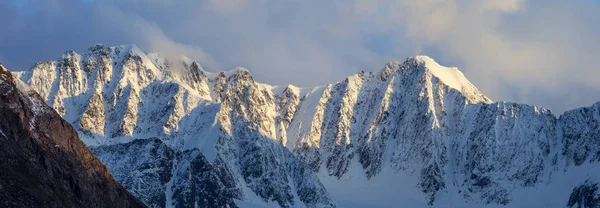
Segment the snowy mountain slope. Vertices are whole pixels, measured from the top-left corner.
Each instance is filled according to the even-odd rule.
[[[168,204],[175,207],[188,207],[197,202],[199,207],[216,207],[235,206],[233,202],[234,197],[240,197],[235,188],[235,184],[231,182],[230,176],[222,174],[213,168],[197,149],[183,151],[175,150],[165,145],[160,139],[153,139],[135,140],[128,143],[112,145],[106,145],[92,148],[93,153],[101,158],[107,166],[111,167],[111,171],[116,173],[115,178],[120,178],[121,184],[135,195],[142,196],[141,200],[154,207],[164,207]],[[165,194],[168,189],[170,194]]]
[[[343,207],[354,205],[387,207],[391,204],[411,202],[412,206],[479,206],[484,205],[563,206],[583,198],[574,192],[593,193],[593,185],[599,181],[600,137],[600,104],[567,112],[558,119],[549,111],[540,107],[506,102],[493,102],[472,85],[457,68],[443,67],[427,56],[411,57],[402,62],[391,62],[378,72],[362,72],[337,83],[313,88],[300,88],[292,86],[274,86],[256,82],[247,69],[239,68],[225,72],[212,73],[204,71],[198,62],[185,58],[170,61],[155,53],[145,54],[134,46],[109,47],[98,45],[83,55],[69,52],[56,62],[39,63],[30,70],[17,74],[35,89],[84,136],[84,142],[103,154],[100,158],[114,171],[127,164],[108,158],[124,145],[135,145],[134,139],[158,138],[161,144],[180,155],[187,151],[202,156],[209,164],[201,165],[202,173],[188,169],[191,160],[204,161],[195,156],[166,159],[172,163],[170,180],[156,180],[156,187],[164,187],[166,207],[183,200],[173,198],[173,193],[179,191],[192,193],[193,186],[181,186],[184,174],[194,174],[195,180],[218,185],[223,204],[258,204],[275,203],[281,206],[333,206],[332,198]],[[143,153],[127,153],[143,162],[153,157],[150,147]],[[550,205],[523,196],[554,197]],[[125,174],[119,181],[132,177]],[[144,171],[148,167],[135,165]],[[541,187],[552,191],[539,191]],[[162,202],[152,204],[162,206]]]
[[[255,201],[260,204],[272,202],[285,206],[329,207],[334,205],[316,175],[281,145],[270,139],[275,134],[275,129],[259,122],[273,121],[275,105],[270,105],[271,109],[260,109],[255,107],[273,101],[273,96],[257,90],[257,85],[246,70],[240,69],[226,73],[212,74],[204,72],[196,62],[183,62],[184,69],[171,69],[169,63],[152,54],[151,59],[133,45],[111,47],[96,45],[82,55],[69,51],[57,61],[36,64],[31,70],[19,73],[20,77],[38,91],[47,102],[52,107],[78,130],[83,141],[95,149],[101,160],[114,172],[115,178],[149,206],[160,207],[206,205],[205,197],[193,196],[198,186],[185,186],[177,181],[190,181],[186,177],[198,178],[191,181],[208,181],[223,190],[228,194],[213,194],[217,204],[234,206],[232,200]],[[160,151],[173,152],[171,157],[162,158],[160,164],[169,163],[158,172],[150,175],[148,167],[156,157],[158,149],[140,147],[136,139],[146,139],[159,138],[164,147]],[[190,164],[208,162],[207,167],[188,171]],[[182,199],[179,193],[191,193],[190,198]],[[213,77],[210,88],[207,74]],[[185,156],[186,151],[191,151],[195,156]],[[123,153],[123,148],[134,150]],[[139,177],[145,178],[141,184]]]

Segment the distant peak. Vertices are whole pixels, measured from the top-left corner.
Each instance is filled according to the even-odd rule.
[[[120,44],[122,45],[114,46],[115,47],[125,49],[133,50],[134,49],[139,49],[139,47],[135,44]]]
[[[63,57],[70,57],[78,55],[78,53],[71,49],[72,50],[68,50],[64,52]]]
[[[10,83],[14,83],[14,79],[12,73],[5,67],[0,62],[0,81],[2,81]]]
[[[102,55],[107,56],[112,54],[120,56],[127,55],[138,56],[142,57],[146,55],[141,49],[134,44],[127,44],[115,46],[108,46],[98,43],[91,47],[83,54],[79,54],[73,50],[67,50],[62,56],[63,59],[80,58],[80,56],[85,56],[91,54]]]
[[[284,91],[285,92],[291,92],[297,95],[299,95],[301,90],[299,87],[295,86],[290,84],[291,85],[287,85]]]
[[[90,47],[90,51],[91,50],[94,48],[104,48],[109,46],[106,46],[100,43],[95,44],[94,46]]]
[[[196,61],[186,56],[182,55],[181,57],[180,55],[180,60],[184,63],[188,65],[192,65],[195,61],[196,63]]]
[[[420,62],[424,62],[426,63],[439,65],[434,59],[428,56],[424,55],[418,55],[411,58],[413,59]]]
[[[249,70],[243,67],[237,67],[233,69],[228,71],[224,71],[222,72],[226,75],[225,76],[229,77],[236,74],[250,74]]]
[[[8,70],[1,62],[0,65],[0,72],[8,72]]]
[[[116,52],[119,53],[119,52],[124,53],[122,52],[128,53],[132,55],[138,55],[145,54],[137,45],[133,44],[128,44],[124,45],[121,45],[113,47]]]
[[[108,46],[106,46],[101,44],[97,44],[89,48],[88,49],[89,52],[101,52],[105,54],[111,53],[112,51],[112,49]]]
[[[207,72],[209,78],[212,79],[227,79],[234,78],[237,80],[241,79],[244,80],[250,79],[253,80],[253,78],[249,71],[245,68],[241,67],[236,67],[236,68],[226,71],[221,71],[214,73]]]
[[[469,97],[469,100],[475,103],[478,102],[484,102],[488,103],[492,101],[481,93],[464,75],[457,67],[446,67],[439,64],[433,59],[427,56],[421,55],[409,57],[403,62],[394,61],[389,63],[380,71],[379,76],[382,81],[386,81],[392,75],[399,72],[399,70],[419,70],[426,74],[436,78],[444,85],[448,87],[456,90]]]
[[[73,50],[68,50],[64,52],[60,58],[63,60],[65,60],[70,61],[79,60],[80,56],[78,53]]]
[[[455,67],[446,67],[439,64],[433,59],[427,56],[420,55],[409,59],[418,65],[426,69],[439,79],[445,84],[452,88],[462,91],[464,89],[473,87],[470,81],[468,81],[464,74]]]
[[[432,69],[446,69],[455,68],[456,70],[456,67],[449,67],[443,66],[441,65],[432,58],[428,56],[424,55],[418,55],[416,56],[408,57],[404,63],[405,64],[409,64],[413,65],[422,66],[423,68]]]

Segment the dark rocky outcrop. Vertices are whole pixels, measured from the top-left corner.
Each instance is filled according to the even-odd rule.
[[[583,208],[581,207],[590,208],[600,208],[600,194],[598,191],[598,183],[591,183],[590,181],[586,181],[586,182],[574,188],[569,198],[567,206],[570,207],[574,207]]]
[[[79,139],[77,133],[69,123],[61,118],[52,108],[47,106],[39,95],[25,85],[19,80],[15,79],[7,69],[0,65],[0,191],[0,207],[145,207],[142,203],[134,197],[113,179],[109,171],[90,151]]]

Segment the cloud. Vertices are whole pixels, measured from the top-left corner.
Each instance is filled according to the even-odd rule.
[[[600,33],[600,26],[594,22],[599,21],[598,6],[595,2],[577,1],[567,5],[562,1],[492,1],[503,3],[498,4],[487,1],[476,2],[472,1],[447,1],[443,3],[434,0],[405,3],[404,20],[411,38],[422,44],[435,45],[444,57],[456,60],[472,81],[484,91],[496,99],[517,101],[541,105],[560,111],[577,106],[587,105],[600,98],[596,96],[600,90],[600,83],[590,78],[599,76],[600,72],[595,65],[594,57],[600,57],[599,42],[595,41]],[[597,92],[581,96],[586,98],[575,104],[561,99],[562,95],[576,91]],[[505,88],[512,85],[520,86],[518,90],[510,91]],[[554,99],[543,98],[547,96]]]
[[[371,71],[379,69],[389,60],[402,60],[408,56],[423,54],[431,56],[443,65],[458,66],[475,85],[495,100],[508,100],[545,106],[559,112],[567,109],[590,104],[600,99],[600,83],[594,79],[600,75],[595,59],[600,56],[598,36],[600,38],[600,9],[597,2],[585,0],[567,2],[558,0],[426,0],[414,1],[368,0],[328,1],[306,0],[281,1],[265,0],[179,0],[116,0],[94,1],[62,0],[30,0],[17,6],[9,2],[0,3],[0,23],[7,29],[0,34],[0,57],[8,58],[7,65],[25,68],[36,61],[51,59],[70,47],[80,51],[96,43],[117,44],[133,43],[148,51],[156,51],[172,56],[184,54],[198,60],[209,70],[226,69],[241,66],[248,67],[259,81],[275,84],[293,84],[303,86],[320,85],[337,81],[361,70]]]
[[[481,1],[482,5],[482,9],[499,10],[497,11],[508,12],[513,12],[521,10],[525,1],[526,0],[506,0],[502,1],[492,0],[485,0]]]
[[[174,60],[179,59],[179,55],[185,55],[190,57],[211,68],[218,68],[217,63],[201,48],[197,46],[177,42],[166,36],[160,26],[153,22],[149,21],[134,13],[129,13],[121,9],[110,4],[98,3],[94,13],[96,23],[103,26],[107,31],[119,35],[118,39],[122,39],[126,43],[133,43],[142,47],[147,51],[159,52],[168,58]]]
[[[201,62],[206,66],[218,68],[216,62],[205,52],[200,47],[192,45],[176,42],[166,36],[159,25],[135,13],[126,11],[114,4],[107,1],[98,2],[71,0],[31,0],[27,1],[21,1],[16,5],[11,5],[6,3],[0,4],[0,23],[7,26],[7,30],[0,34],[0,56],[6,57],[9,67],[13,65],[17,68],[27,68],[38,61],[53,59],[68,49],[74,49],[78,51],[83,51],[97,43],[101,43],[109,45],[128,44],[136,44],[147,51],[160,52],[168,56],[176,56],[184,54]]]

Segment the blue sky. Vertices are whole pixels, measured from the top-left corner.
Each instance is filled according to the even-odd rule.
[[[596,63],[600,53],[600,8],[597,1],[585,0],[564,1],[560,0],[423,0],[419,1],[397,0],[293,0],[285,1],[263,0],[106,0],[10,0],[0,2],[0,23],[4,28],[0,35],[0,61],[11,68],[26,69],[36,62],[54,59],[68,49],[83,51],[97,43],[112,45],[134,43],[147,52],[155,51],[174,56],[182,54],[198,60],[209,70],[227,69],[239,66],[248,67],[258,81],[274,84],[293,84],[301,86],[312,86],[335,82],[361,70],[370,71],[378,70],[391,60],[403,60],[407,57],[421,54],[431,56],[442,65],[459,67],[473,83],[494,100],[504,100],[540,105],[558,112],[600,101],[600,70]]]

